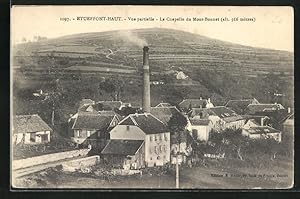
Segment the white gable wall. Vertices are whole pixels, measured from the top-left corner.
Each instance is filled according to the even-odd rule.
[[[145,140],[145,134],[139,127],[131,125],[117,125],[117,126],[113,128],[110,132],[110,139],[119,139],[136,140]]]

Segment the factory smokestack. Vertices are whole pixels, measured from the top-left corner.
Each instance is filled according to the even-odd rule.
[[[149,51],[148,53],[149,48],[148,46],[144,46],[143,51],[143,87],[144,85],[143,90],[143,108],[144,112],[150,113],[150,80],[149,63]]]

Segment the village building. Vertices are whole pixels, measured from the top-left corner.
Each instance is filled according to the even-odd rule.
[[[271,112],[275,112],[286,109],[280,104],[275,103],[273,104],[249,104],[247,107],[246,114],[255,115],[259,115]]]
[[[109,162],[115,167],[128,170],[131,169],[137,169],[144,168],[145,166],[145,149],[144,140],[128,140],[112,139],[114,140],[109,140],[107,144],[101,153],[103,158],[105,162]]]
[[[69,136],[71,137],[72,141],[78,144],[81,144],[88,140],[89,144],[102,148],[103,148],[109,138],[109,132],[112,128],[116,126],[120,120],[117,114],[112,111],[104,111],[100,112],[79,112],[77,113],[69,119]]]
[[[254,122],[249,120],[247,124],[247,125],[244,126],[242,130],[242,135],[249,137],[251,139],[273,139],[277,141],[277,142],[281,142],[282,137],[282,133],[278,130],[268,126],[262,126],[256,125],[258,124]]]
[[[170,133],[165,124],[153,115],[149,113],[145,113],[141,114],[131,114],[126,117],[116,126],[110,131],[110,140],[124,140],[124,144],[125,146],[127,142],[125,142],[127,140],[143,141],[145,150],[143,156],[145,162],[145,166],[149,167],[158,166],[162,166],[170,161]],[[118,153],[116,150],[110,153]]]
[[[36,114],[32,114],[34,115],[18,115],[13,118],[13,125],[12,129],[13,135],[13,139],[12,137],[13,144],[17,144],[21,143],[26,144],[39,144],[46,143],[50,142],[50,135],[52,131],[52,130],[42,118],[38,115]]]
[[[252,99],[245,99],[233,100],[229,100],[226,104],[225,106],[231,109],[237,113],[238,114],[242,115],[246,114],[247,109],[248,105],[253,104],[259,104],[259,102],[254,98]]]
[[[213,124],[211,120],[207,119],[188,119],[187,129],[190,133],[190,134],[195,140],[204,141],[208,141],[211,129],[213,128]]]
[[[237,114],[232,110],[224,106],[216,106],[218,107],[206,108],[193,108],[188,114],[190,119],[192,120],[203,119],[207,119],[211,121],[212,122],[212,126],[211,130],[220,131],[227,129],[241,129],[245,122],[245,119],[241,116]]]
[[[92,100],[88,99],[85,99],[81,100],[78,110],[78,111],[89,112],[109,111],[114,110],[120,110],[125,107],[131,107],[131,104],[129,103],[125,103],[121,101],[101,101],[95,102]]]
[[[286,134],[293,135],[294,133],[294,113],[290,114],[283,122],[283,132]]]
[[[176,79],[180,80],[184,80],[188,78],[188,76],[182,71],[176,71]]]
[[[186,113],[190,111],[194,108],[210,108],[214,107],[213,103],[209,100],[211,99],[209,97],[206,101],[206,99],[198,98],[200,99],[185,99],[181,102],[179,103],[178,107],[179,107],[181,111],[186,112]]]
[[[245,123],[244,127],[250,119],[252,121],[256,124],[260,126],[269,126],[271,125],[270,120],[271,119],[267,116],[251,115],[245,115],[241,116],[245,119]]]

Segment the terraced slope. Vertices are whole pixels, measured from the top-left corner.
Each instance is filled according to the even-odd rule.
[[[150,48],[150,56],[151,70],[159,72],[170,69],[171,66],[181,67],[185,72],[192,73],[195,68],[207,69],[211,70],[216,69],[220,71],[235,70],[243,71],[245,73],[254,75],[259,73],[280,72],[292,73],[293,69],[293,54],[289,52],[243,46],[213,39],[182,31],[167,29],[162,29],[155,28],[151,29],[140,29],[129,31],[114,31],[94,33],[88,33],[72,35],[44,41],[18,45],[16,51],[18,55],[24,55],[24,51],[28,55],[39,56],[52,55],[72,59],[85,60],[84,64],[75,64],[90,71],[92,67],[117,68],[130,70],[140,68],[142,61],[142,46],[147,43]],[[74,66],[70,68],[74,71]],[[94,71],[102,71],[96,69]],[[122,69],[119,73],[123,73]]]

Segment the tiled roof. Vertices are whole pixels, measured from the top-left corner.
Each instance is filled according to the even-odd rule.
[[[139,149],[144,142],[143,140],[109,140],[109,141],[102,151],[101,154],[110,155],[134,155]]]
[[[172,105],[168,103],[159,103],[159,104],[154,107],[172,107]]]
[[[221,118],[231,117],[233,116],[237,116],[237,114],[232,110],[231,109],[224,106],[219,106],[215,107],[209,109],[216,115]]]
[[[52,131],[52,129],[41,119],[39,115],[35,114],[33,115],[18,115],[13,118],[13,133],[26,133],[42,131]]]
[[[72,129],[99,129],[108,128],[108,127],[114,116],[112,115],[102,115],[98,113],[82,112],[77,114],[79,115],[78,116],[75,121],[72,127]]]
[[[254,98],[252,99],[247,99],[233,100],[229,100],[226,104],[225,106],[230,108],[239,114],[244,114],[245,109],[246,109],[249,104],[258,104],[259,102]]]
[[[284,107],[280,104],[249,104],[247,107],[247,113],[252,114],[254,114],[258,112],[262,112],[275,111],[284,109]]]
[[[248,129],[243,129],[249,132],[251,134],[262,134],[275,133],[279,133],[280,131],[271,127],[267,126],[259,126],[255,127],[252,127]]]
[[[190,121],[192,125],[206,126],[209,125],[209,124],[211,121],[207,119],[191,119]]]
[[[133,125],[137,126],[146,134],[156,134],[168,132],[167,126],[161,121],[157,118],[151,114],[147,113],[142,113],[144,114],[131,114],[124,119],[124,120],[119,123],[119,125]]]
[[[81,104],[78,106],[82,107],[80,106],[93,104],[95,103],[93,100],[89,99],[82,99],[79,104]]]
[[[256,122],[257,124],[261,124],[261,119],[264,118],[264,123],[265,123],[269,120],[271,119],[267,116],[252,115],[244,115],[242,116],[246,121],[247,122],[248,120],[252,120]]]
[[[170,106],[172,107],[151,107],[151,111],[150,109],[151,114],[152,114],[157,118],[166,124],[167,124],[172,116],[177,113],[180,113],[178,109],[174,106]]]
[[[115,108],[118,109],[121,107],[122,103],[121,101],[100,101],[95,104],[101,104],[102,106],[102,110],[114,110]]]
[[[179,103],[179,107],[182,109],[197,108],[201,108],[205,106],[206,102],[206,100],[204,99],[184,99],[183,101]]]
[[[239,115],[235,115],[237,116],[227,117],[223,118],[223,120],[227,123],[237,121],[245,119],[241,116]]]

